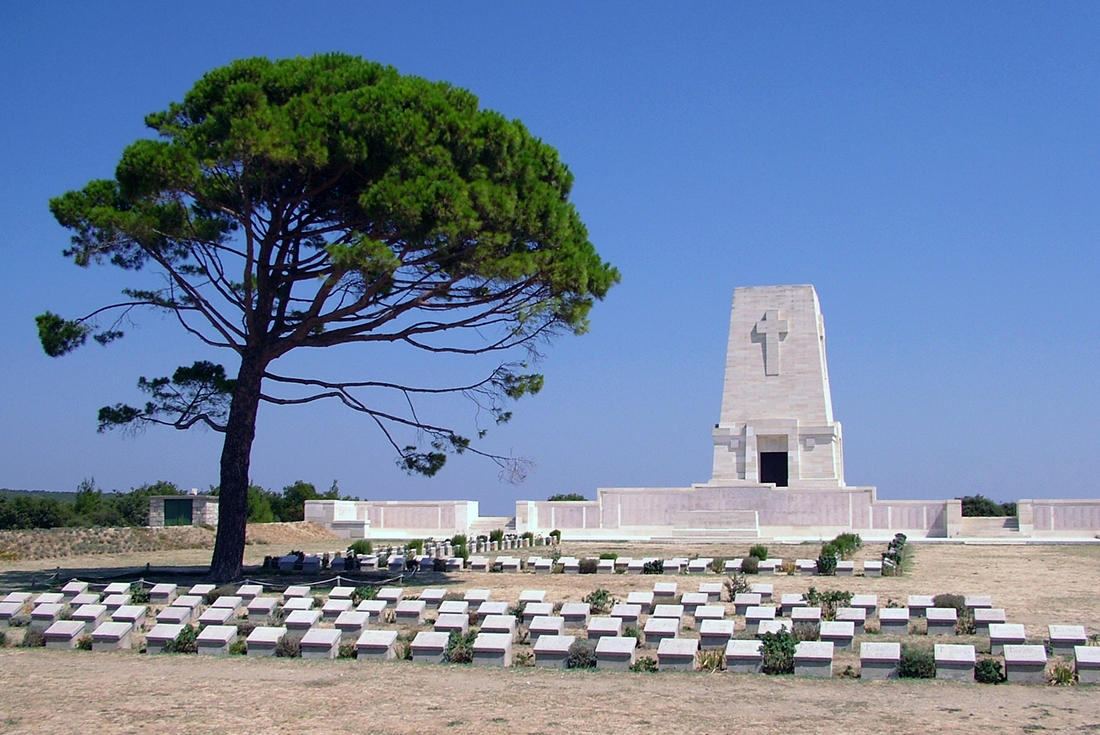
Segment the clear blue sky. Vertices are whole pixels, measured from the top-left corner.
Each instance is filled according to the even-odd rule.
[[[482,501],[482,513],[510,513],[515,499],[617,486],[680,486],[708,480],[732,293],[738,285],[813,283],[825,311],[835,415],[844,425],[848,484],[876,484],[883,498],[940,498],[980,492],[995,498],[1100,496],[1100,370],[1100,195],[1100,5],[1093,3],[311,3],[5,3],[0,10],[0,335],[0,487],[72,490],[84,476],[120,490],[159,478],[202,488],[216,482],[220,435],[159,430],[135,438],[95,434],[95,410],[108,403],[140,401],[134,382],[201,358],[216,358],[159,316],[145,315],[122,342],[50,360],[37,343],[32,317],[49,308],[72,318],[109,301],[128,281],[108,266],[82,271],[60,256],[69,238],[47,212],[47,199],[111,174],[123,147],[146,133],[142,117],[179,99],[204,72],[237,58],[345,51],[469,88],[486,106],[518,119],[559,151],[576,176],[574,200],[601,255],[622,270],[623,281],[594,311],[589,335],[559,340],[547,352],[545,391],[517,405],[514,422],[489,434],[484,447],[531,457],[537,468],[522,486],[499,483],[494,464],[469,456],[452,461],[436,479],[409,478],[395,467],[392,451],[364,418],[334,406],[262,409],[252,467],[255,482],[277,488],[299,478],[369,498],[467,498]],[[441,383],[458,367],[346,352],[295,363],[316,374],[373,377],[372,365]]]

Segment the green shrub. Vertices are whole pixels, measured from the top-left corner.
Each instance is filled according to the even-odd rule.
[[[887,551],[882,554],[883,568],[883,574],[886,576],[900,576],[903,571],[903,565],[907,557],[906,535],[899,532],[887,546]]]
[[[708,566],[710,571],[716,574],[722,574],[725,570],[725,558],[714,558]]]
[[[534,536],[533,532],[527,531],[522,534],[520,538],[529,542],[533,542]]]
[[[131,604],[138,605],[149,603],[150,593],[141,582],[135,582],[130,585],[129,592],[131,599]]]
[[[823,548],[823,552],[818,558],[816,564],[816,568],[818,576],[835,576],[838,563],[838,558],[834,555],[826,555]]]
[[[792,634],[796,641],[817,641],[820,636],[820,624],[816,622],[808,621],[795,622],[792,628]]]
[[[1073,685],[1076,681],[1076,675],[1074,667],[1065,661],[1057,661],[1051,668],[1047,676],[1049,683],[1056,685]]]
[[[557,529],[553,529],[548,535],[553,539],[555,544],[560,544],[561,540],[561,531]]]
[[[645,562],[643,566],[643,574],[663,574],[664,570],[664,561],[659,559]]]
[[[733,601],[736,595],[750,590],[750,585],[743,574],[733,574],[726,579],[724,585],[729,601]]]
[[[722,671],[725,667],[725,652],[724,648],[700,649],[697,654],[697,659],[699,670],[711,672]]]
[[[28,628],[25,632],[22,640],[20,646],[29,648],[38,647],[44,647],[46,643],[43,631],[36,628]]]
[[[822,611],[822,619],[827,620],[834,620],[838,608],[849,606],[853,593],[849,591],[837,590],[818,592],[815,587],[810,587],[805,596],[808,607],[820,607]]]
[[[956,594],[940,594],[933,597],[933,605],[938,608],[954,608],[957,612],[956,634],[961,635],[971,635],[976,632],[976,628],[971,611],[965,606],[965,596]]]
[[[840,559],[847,559],[859,549],[862,545],[862,539],[858,534],[848,533],[841,533],[825,546],[831,547],[831,549]]]
[[[416,539],[408,542],[404,545],[404,551],[419,554],[423,554],[424,544],[424,539]]]
[[[962,517],[995,517],[1016,516],[1017,510],[1015,503],[998,503],[980,494],[960,498],[962,505]]]
[[[596,574],[598,569],[598,560],[594,558],[584,558],[579,561],[579,574]]]
[[[628,626],[624,629],[623,636],[626,637],[633,637],[636,641],[636,647],[642,646],[642,631],[633,626]]]
[[[367,539],[358,539],[353,542],[347,547],[347,551],[356,555],[368,555],[372,554],[373,550],[372,542]]]
[[[348,642],[346,643],[340,643],[338,650],[338,658],[343,659],[352,659],[357,658],[357,649],[355,643]]]
[[[468,541],[466,534],[456,534],[455,536],[451,537],[450,542],[452,546],[467,546]]]
[[[197,653],[197,638],[198,632],[192,625],[185,625],[174,640],[166,644],[165,651],[172,653]]]
[[[982,658],[976,662],[974,676],[976,681],[980,683],[993,684],[997,684],[1003,682],[1006,678],[1001,663],[997,660],[993,658]]]
[[[635,663],[630,666],[630,671],[644,673],[653,673],[658,671],[658,663],[655,658],[648,656],[644,656],[636,659]]]
[[[76,646],[77,650],[89,651],[93,650],[93,642],[91,636],[87,635],[83,635],[78,640]]]
[[[378,590],[372,586],[357,586],[352,593],[352,598],[353,602],[356,606],[363,601],[376,599]]]
[[[473,646],[478,632],[473,631],[463,634],[459,631],[452,631],[450,634],[444,656],[444,660],[451,663],[457,663],[468,664],[473,662]]]
[[[495,529],[490,532],[489,537],[489,542],[499,542],[503,541],[505,533],[503,529]]]
[[[749,556],[754,557],[760,561],[765,561],[768,557],[768,550],[766,546],[758,544],[752,546],[749,551]]]
[[[247,651],[247,645],[246,640],[242,638],[239,638],[231,644],[228,650],[229,655],[246,655]]]
[[[608,590],[600,588],[590,593],[581,600],[590,605],[592,612],[597,613],[602,613],[609,612],[614,604],[618,602],[611,594]]]
[[[766,633],[760,636],[761,644],[760,650],[763,658],[762,669],[765,674],[794,674],[794,658],[797,642],[793,634],[782,629],[775,633]]]
[[[295,658],[300,657],[301,653],[300,646],[300,638],[284,635],[277,643],[275,649],[275,656],[282,658]]]
[[[576,493],[567,493],[563,494],[557,494],[551,495],[548,499],[549,502],[560,502],[564,501],[571,502],[584,502],[588,500],[584,495]]]
[[[747,575],[755,575],[759,573],[759,563],[760,561],[758,557],[750,555],[742,559],[741,568],[741,573]]]
[[[899,678],[935,679],[935,661],[933,651],[903,646],[899,666]]]
[[[566,669],[596,668],[597,662],[594,644],[590,641],[582,639],[577,639],[570,647],[567,654],[565,665]]]
[[[599,555],[599,560],[616,560],[618,557],[618,553],[608,552],[604,552]]]

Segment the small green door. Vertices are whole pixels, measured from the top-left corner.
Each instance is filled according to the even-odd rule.
[[[172,526],[191,525],[192,521],[192,499],[188,498],[180,499],[164,499],[164,526]]]

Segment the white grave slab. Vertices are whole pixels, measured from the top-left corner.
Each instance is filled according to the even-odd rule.
[[[855,631],[854,623],[850,621],[823,621],[820,625],[820,640],[824,642],[831,642],[836,650],[851,650]]]
[[[156,614],[156,619],[158,624],[173,625],[182,625],[188,623],[192,617],[192,612],[189,608],[181,607],[168,607],[163,609]]]
[[[90,633],[97,628],[108,619],[108,611],[105,605],[92,604],[90,605],[84,605],[72,612],[71,619],[79,621],[84,625],[85,632]]]
[[[987,625],[990,642],[990,654],[995,655],[1002,655],[1005,645],[1023,645],[1026,641],[1026,633],[1025,626],[1021,624],[991,623]]]
[[[934,655],[937,679],[973,681],[976,662],[976,653],[973,645],[948,644],[935,644],[934,649]]]
[[[262,585],[256,584],[244,584],[239,587],[236,594],[241,597],[242,597],[246,604],[253,599],[263,594],[263,589]]]
[[[45,647],[49,649],[66,650],[71,650],[76,648],[80,638],[86,634],[85,626],[83,622],[76,620],[58,620],[42,632],[45,639]]]
[[[305,633],[300,642],[300,651],[302,659],[337,659],[339,647],[342,638],[341,631],[335,629],[321,628],[314,628]]]
[[[438,609],[440,605],[444,600],[446,596],[446,590],[439,588],[427,588],[421,592],[418,599],[426,603],[427,608],[432,609]]]
[[[1004,665],[1007,681],[1016,683],[1046,684],[1047,653],[1043,645],[1006,644],[1003,648]]]
[[[957,613],[956,608],[933,608],[926,608],[925,615],[927,619],[927,635],[939,635],[952,636],[956,635]]]
[[[514,641],[516,629],[516,618],[511,615],[488,615],[482,622],[480,628],[480,632],[485,633],[497,633],[511,635]]]
[[[903,608],[883,608],[879,611],[880,631],[883,635],[906,636],[909,634],[910,619],[910,610],[907,606]]]
[[[534,602],[532,603],[527,603],[524,608],[522,617],[524,625],[529,625],[536,617],[549,616],[553,615],[553,603],[545,602]]]
[[[622,635],[623,629],[623,621],[621,618],[609,616],[595,616],[590,618],[587,624],[587,635],[588,639],[593,641],[605,636],[618,636]]]
[[[236,642],[238,635],[238,628],[234,625],[208,625],[200,631],[197,638],[198,654],[203,655],[227,655],[232,644]]]
[[[153,586],[149,592],[149,603],[155,605],[169,605],[173,603],[178,595],[178,588],[176,584],[170,583],[161,583]],[[190,594],[201,597],[206,592],[198,593],[191,592]],[[121,592],[113,592],[109,594],[125,594],[125,590]]]
[[[458,632],[465,635],[469,630],[469,616],[465,614],[458,614],[440,613],[435,622],[433,628],[435,632],[441,632],[445,633]],[[535,636],[532,633],[532,640]]]
[[[725,648],[735,632],[735,624],[734,620],[714,619],[704,619],[699,624],[699,641],[700,647],[705,649],[714,648]]]
[[[834,644],[830,641],[802,641],[797,644],[794,657],[795,665],[795,676],[828,678],[832,676],[832,668],[834,652]]]
[[[536,667],[565,668],[569,649],[577,639],[574,635],[568,635],[545,634],[541,636],[535,641],[533,647]]]
[[[628,670],[635,662],[637,642],[634,637],[626,637],[604,636],[597,641],[596,648],[597,668],[611,670]]]
[[[143,631],[145,627],[148,609],[146,605],[127,605],[119,608],[112,614],[111,619],[114,622],[121,622],[130,624],[135,632],[139,632]]]
[[[336,599],[329,599],[321,608],[323,618],[328,621],[334,621],[343,613],[353,609],[353,600],[345,598],[340,598]],[[423,606],[423,602],[418,603]]]
[[[861,678],[869,680],[898,678],[898,674],[901,654],[901,644],[896,642],[862,642],[860,648]]]
[[[394,630],[367,630],[361,634],[356,643],[357,658],[363,660],[391,660],[397,657],[397,644],[398,632]],[[417,661],[417,644],[415,640],[412,644],[413,660]],[[439,635],[420,631],[416,637]],[[442,651],[441,650],[436,662],[442,659]],[[446,646],[446,640],[443,640],[443,650]],[[423,647],[419,653],[423,657]]]
[[[253,598],[249,601],[246,609],[247,613],[247,618],[251,621],[266,621],[272,616],[276,609],[278,604],[277,598],[271,597],[258,596]]]
[[[1048,625],[1048,633],[1053,655],[1070,656],[1074,655],[1074,647],[1087,645],[1087,638],[1084,626],[1078,625],[1056,625]]]
[[[657,648],[661,641],[667,638],[675,638],[679,636],[679,632],[680,624],[678,619],[674,618],[665,618],[651,617],[646,621],[643,632],[644,632],[645,644],[646,648]]]
[[[1079,645],[1074,648],[1075,669],[1080,684],[1100,684],[1100,647]]]
[[[292,585],[287,587],[283,593],[283,597],[284,601],[294,598],[311,597],[311,590],[309,586],[305,585]]]
[[[184,629],[185,625],[172,623],[158,623],[145,635],[146,647],[146,652],[150,654],[167,653],[167,645],[175,640]]]
[[[725,651],[727,671],[733,673],[749,673],[753,674],[760,673],[762,669],[763,657],[761,651],[761,640],[735,640],[728,641]]]
[[[692,638],[665,638],[660,641],[657,652],[659,670],[681,670],[692,671],[697,668],[696,656],[699,646],[699,640]]]
[[[473,664],[483,666],[495,666],[510,667],[513,662],[512,646],[513,642],[513,636],[506,633],[495,633],[479,632],[473,645]]]
[[[131,648],[132,634],[132,626],[126,623],[114,622],[104,622],[92,632],[92,650],[98,652],[104,651],[127,650]]]
[[[246,652],[248,657],[273,657],[279,642],[286,634],[288,630],[284,627],[275,627],[257,626],[248,636],[246,640]]]
[[[610,615],[624,620],[624,626],[630,626],[637,627],[642,613],[642,605],[631,603],[618,603],[613,606]]]
[[[346,610],[339,615],[334,622],[335,629],[339,630],[343,639],[357,640],[368,627],[370,617],[368,613],[355,610]]]
[[[975,627],[975,633],[978,635],[989,635],[989,625],[992,623],[1006,623],[1006,615],[1004,609],[989,608],[977,608],[972,611]]]

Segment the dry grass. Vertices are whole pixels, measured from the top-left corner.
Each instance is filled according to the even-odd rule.
[[[623,673],[522,668],[496,669],[386,662],[220,659],[11,649],[0,650],[0,732],[55,733],[84,731],[91,723],[106,732],[255,733],[275,732],[468,733],[606,733],[625,732],[722,733],[730,732],[855,733],[1100,731],[1100,691],[1095,687],[994,686],[955,682],[913,681],[866,682],[838,677],[827,681],[717,673]],[[1012,621],[1025,623],[1031,636],[1042,637],[1049,622],[1082,623],[1093,633],[1100,631],[1100,546],[944,546],[918,545],[909,575],[901,578],[759,577],[775,585],[775,594],[804,591],[811,585],[879,594],[881,604],[916,593],[990,594]],[[495,599],[515,601],[523,588],[546,589],[549,601],[577,600],[599,586],[622,598],[631,590],[651,589],[654,580],[678,581],[681,591],[697,589],[699,581],[720,581],[723,577],[463,574],[420,577],[408,583],[410,597],[425,586],[447,586],[455,596],[469,587],[489,587]],[[744,554],[748,546],[663,547],[616,545],[626,554],[729,556]],[[205,552],[183,550],[146,554],[154,564],[185,563],[205,556]],[[613,545],[566,543],[562,551],[579,556],[595,555]],[[772,547],[772,556],[810,556],[811,547]],[[838,655],[836,672],[859,662],[855,652]],[[323,551],[335,545],[321,540],[305,550]],[[875,547],[860,552],[869,559],[882,549]],[[911,640],[929,646],[932,641],[919,635]],[[89,557],[118,564],[120,557]]]

